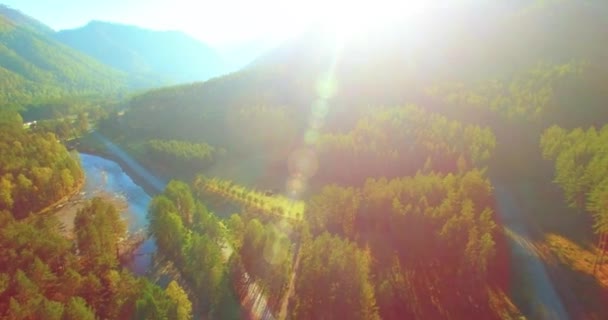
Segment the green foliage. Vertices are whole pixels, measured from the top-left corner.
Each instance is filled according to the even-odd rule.
[[[489,128],[470,123],[490,121],[499,137],[524,136],[556,118],[565,119],[590,101],[605,110],[605,75],[589,71],[605,59],[605,25],[583,14],[593,5],[577,7],[573,1],[536,1],[534,6],[505,4],[474,20],[463,14],[453,21],[475,20],[465,27],[448,20],[431,30],[420,25],[421,39],[413,41],[372,40],[362,47],[346,44],[336,69],[333,95],[317,90],[330,61],[335,58],[335,47],[307,35],[243,71],[206,82],[155,90],[133,98],[124,116],[113,114],[100,124],[100,131],[124,137],[126,145],[142,147],[142,154],[155,164],[184,168],[187,173],[211,168],[226,147],[227,159],[264,159],[262,167],[280,175],[288,170],[283,163],[300,138],[319,155],[320,170],[310,183],[311,191],[316,193],[307,203],[253,190],[225,180],[196,178],[195,192],[228,199],[247,207],[243,215],[232,215],[225,229],[221,221],[194,198],[188,186],[174,181],[150,204],[150,231],[156,239],[160,255],[174,263],[196,305],[220,318],[230,292],[229,271],[250,275],[275,310],[293,274],[296,283],[291,315],[295,318],[356,318],[459,319],[474,316],[491,320],[486,287],[505,276],[500,270],[500,235],[493,210],[492,189],[482,170],[492,156],[497,141]],[[38,222],[29,226],[13,219],[11,213],[0,213],[0,307],[20,317],[45,317],[102,318],[190,319],[191,307],[184,290],[174,282],[165,290],[118,272],[113,249],[122,232],[115,211],[95,203],[77,216],[76,248],[50,231],[52,225]],[[46,104],[39,99],[89,91],[92,83],[69,66],[57,70],[55,64],[68,65],[66,58],[52,52],[43,58],[32,49],[49,44],[40,36],[23,38],[24,31],[0,18],[0,88],[0,95],[15,101],[32,101],[23,114],[31,116],[64,109],[62,121],[44,122],[26,132],[17,116],[0,117],[6,138],[1,140],[0,208],[21,217],[64,195],[82,178],[62,155],[55,138],[65,139],[87,129],[89,115],[72,103]],[[596,232],[608,230],[607,129],[582,131],[551,127],[541,138],[544,157],[555,160],[555,180],[563,189],[569,204],[593,212]],[[371,108],[367,105],[401,105],[417,102],[420,107]],[[511,155],[518,139],[499,141]],[[101,80],[101,90],[112,92],[114,85]],[[582,113],[596,115],[586,106]]]
[[[53,39],[47,34],[38,33],[28,28],[17,25],[12,28],[0,28],[0,82],[0,101],[9,101],[13,103],[28,103],[41,98],[58,98],[66,95],[96,93],[115,94],[126,89],[126,75],[114,70],[83,54],[64,46]]]
[[[96,319],[94,312],[87,305],[85,300],[79,297],[75,297],[70,299],[65,309],[64,318],[66,320],[92,320]]]
[[[326,231],[336,234],[341,234],[352,239],[355,235],[355,224],[358,212],[360,208],[361,198],[359,191],[353,188],[345,188],[334,185],[330,185],[323,188],[318,195],[312,197],[308,203],[306,218],[312,230],[315,234],[320,234]]]
[[[115,207],[99,198],[94,198],[89,205],[79,210],[76,215],[74,222],[74,232],[76,236],[76,245],[82,258],[82,262],[87,270],[93,270],[100,272],[118,267],[118,243],[120,239],[125,237],[126,230],[126,226]]]
[[[243,245],[236,248],[238,258],[233,261],[238,271],[243,274],[247,274],[249,279],[257,284],[268,305],[276,312],[282,297],[286,292],[289,281],[293,273],[292,265],[293,263],[292,258],[293,254],[292,243],[287,230],[279,223],[269,223],[263,224],[257,219],[253,218],[248,221],[242,233],[240,234],[241,238],[235,241]],[[249,290],[249,282],[242,285],[241,290]],[[234,235],[240,235],[235,232]]]
[[[380,319],[377,306],[376,297],[370,274],[371,257],[369,253],[358,248],[356,244],[325,233],[311,242],[303,244],[300,273],[297,278],[295,286],[296,300],[292,315],[293,319],[331,319],[335,318],[354,319]]]
[[[489,159],[496,143],[494,135],[490,128],[484,128],[474,125],[464,125],[459,122],[449,120],[442,115],[431,113],[412,105],[404,107],[389,108],[372,111],[360,120],[352,131],[346,134],[323,134],[316,144],[322,150],[321,171],[318,175],[325,179],[352,182],[359,182],[367,177],[386,176],[393,177],[415,172],[427,162],[426,169],[442,172],[456,172],[464,160],[465,166],[479,166]]]
[[[168,320],[176,319],[177,320],[188,320],[192,319],[192,305],[187,295],[184,291],[175,281],[171,281],[164,291],[161,288],[146,281],[143,285],[140,296],[135,305],[135,311],[133,319]]]
[[[15,220],[10,212],[0,211],[0,318],[19,319],[126,319],[133,317],[136,307],[136,300],[140,299],[144,288],[155,287],[144,279],[137,279],[127,271],[119,271],[116,259],[116,243],[124,234],[124,227],[112,205],[95,198],[79,212],[75,220],[76,232],[76,251],[71,240],[64,237],[59,229],[59,223],[52,216],[44,215],[34,216],[24,220]],[[178,303],[187,309],[186,301],[181,296]],[[169,300],[164,294],[163,299]],[[174,292],[180,292],[173,287]]]
[[[455,83],[436,86],[429,89],[429,93],[442,99],[451,106],[471,112],[489,110],[511,119],[526,120],[538,120],[543,116],[555,110],[555,91],[564,80],[582,73],[583,64],[572,62],[567,64],[555,65],[543,63],[521,73],[517,73],[508,79],[483,81],[474,85],[466,85],[462,83]]]
[[[169,299],[175,305],[170,311],[170,319],[183,320],[188,320],[192,319],[192,304],[189,299],[185,291],[175,281],[171,281],[167,287],[165,291],[166,294]]]
[[[606,178],[590,192],[588,196],[588,203],[587,208],[594,216],[595,221],[594,226],[595,231],[599,234],[608,233],[608,178]]]
[[[240,153],[254,152],[258,150],[280,150],[288,146],[295,139],[297,131],[296,122],[291,118],[287,108],[255,107],[239,108],[227,113],[227,119],[226,127],[230,132],[231,138],[228,142],[230,149]]]
[[[245,229],[246,226],[245,223],[239,214],[232,214],[226,223],[227,227],[230,231],[233,238],[234,247],[238,248],[242,248]]]
[[[183,101],[170,102],[176,104],[188,104],[178,108],[165,109],[165,104],[169,103],[163,96],[160,101],[155,101],[157,97],[156,90],[144,95],[137,96],[130,101],[130,106],[123,116],[111,116],[100,122],[99,130],[109,137],[118,139],[129,149],[134,150],[140,161],[167,174],[184,179],[202,170],[221,167],[226,160],[256,155],[263,151],[262,161],[281,161],[284,155],[298,139],[299,124],[289,108],[285,107],[245,107],[239,106],[233,109],[219,108],[213,104],[204,108],[198,103],[192,106],[189,96]],[[159,106],[152,112],[148,109],[152,105]],[[169,92],[170,99],[180,99]]]
[[[183,260],[186,261],[182,264],[183,272],[192,285],[199,301],[203,301],[209,310],[214,310],[221,302],[223,291],[228,290],[225,286],[224,279],[226,276],[226,269],[225,260],[222,251],[221,244],[216,241],[205,234],[198,233],[194,233],[191,237],[190,241],[183,245]]]
[[[227,242],[225,228],[220,221],[199,202],[194,200],[190,188],[182,182],[172,181],[168,184],[164,193],[154,198],[149,206],[150,232],[156,239],[159,254],[164,258],[172,261],[189,285],[197,300],[196,301],[205,311],[218,312],[218,308],[229,296],[229,288],[225,280],[227,276],[226,259],[223,254],[222,248]],[[189,308],[180,297],[176,313],[181,315],[186,314],[184,310]],[[172,299],[176,298],[176,290],[172,290]]]
[[[170,258],[176,259],[181,258],[181,247],[187,231],[184,227],[183,222],[178,214],[174,204],[166,197],[161,195],[154,198],[151,203],[149,211],[150,223],[150,229],[151,233],[155,238],[160,251],[162,252]]]
[[[243,70],[237,73],[213,79],[203,83],[196,83],[153,90],[134,97],[130,102],[130,108],[126,111],[123,130],[131,137],[145,137],[145,140],[157,138],[197,141],[204,137],[206,142],[214,146],[222,146],[230,153],[250,152],[256,148],[267,147],[274,149],[279,149],[292,142],[296,135],[299,121],[295,119],[289,106],[282,103],[282,99],[273,99],[276,95],[286,94],[274,91],[275,86],[268,87],[263,84],[268,80],[279,83],[281,79],[272,79],[273,71],[263,72]]]
[[[361,189],[327,186],[309,201],[305,216],[313,234],[322,234],[327,231],[354,241],[365,247],[374,262],[370,274],[374,277],[380,315],[385,318],[409,317],[422,319],[448,317],[460,318],[470,314],[489,314],[487,294],[478,290],[478,286],[488,283],[492,278],[505,276],[490,268],[497,255],[496,244],[500,235],[498,231],[492,206],[492,186],[479,170],[471,170],[457,175],[432,173],[394,179],[369,179]],[[483,308],[475,310],[463,307],[472,303]],[[319,262],[314,268],[328,264]]]
[[[158,140],[154,139],[147,142],[145,146],[147,154],[150,158],[150,160],[170,166],[186,166],[194,171],[203,169],[214,162],[218,154],[224,153],[222,151],[218,151],[213,147],[205,143],[191,143],[183,141],[173,140]]]
[[[180,97],[181,87],[164,89],[137,96],[130,101],[130,107],[120,121],[114,119],[105,123],[101,128],[104,133],[110,136],[123,135],[130,144],[144,142],[146,152],[153,155],[152,161],[162,164],[174,159],[189,166],[191,172],[196,172],[212,163],[224,154],[237,157],[241,155],[255,153],[262,149],[271,154],[283,152],[297,139],[299,125],[287,107],[248,107],[222,108],[212,104],[203,107],[199,104],[207,100],[199,100],[195,103],[190,96]],[[182,106],[179,108],[166,108],[169,103]],[[156,106],[151,113],[150,106]],[[169,102],[175,98],[179,101]]]
[[[200,194],[206,193],[219,196],[225,199],[229,199],[245,206],[259,211],[267,215],[284,218],[294,221],[300,221],[303,216],[305,205],[304,201],[293,200],[281,195],[271,195],[255,190],[249,189],[234,183],[232,181],[215,178],[208,179],[201,175],[197,175],[193,184],[195,190]]]
[[[555,181],[562,189],[568,205],[580,209],[587,209],[595,217],[595,230],[599,233],[608,232],[608,204],[606,198],[608,187],[608,146],[608,125],[598,131],[593,127],[585,131],[579,128],[568,131],[557,126],[553,126],[545,131],[540,140],[541,149],[545,159],[553,160],[555,165]]]
[[[164,193],[169,200],[175,205],[177,212],[180,216],[181,219],[186,225],[191,226],[193,222],[194,211],[197,209],[196,204],[191,192],[190,187],[186,183],[179,181],[174,180],[169,182],[165,189]]]
[[[4,124],[0,125],[0,152],[3,156],[0,160],[0,210],[10,210],[17,217],[21,218],[26,216],[31,212],[37,211],[71,193],[83,178],[78,161],[69,154],[63,145],[59,143],[54,135],[49,133],[39,133],[24,129],[20,117],[9,111],[8,114],[3,112],[2,117]]]

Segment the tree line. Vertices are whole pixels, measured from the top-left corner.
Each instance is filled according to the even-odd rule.
[[[171,140],[164,140],[154,139],[145,142],[145,149],[149,160],[154,161],[167,167],[177,166],[180,167],[186,167],[194,171],[200,171],[216,161],[226,151],[218,150],[209,144],[203,143],[193,143],[185,141]]]
[[[199,200],[195,199],[189,186],[183,182],[171,181],[162,194],[154,198],[149,209],[151,234],[156,238],[160,255],[166,261],[173,263],[190,285],[196,297],[194,303],[206,313],[215,318],[235,318],[239,316],[238,309],[235,305],[239,301],[245,301],[253,288],[257,288],[256,294],[262,295],[271,313],[278,313],[284,295],[293,272],[294,241],[297,233],[292,233],[295,223],[277,223],[285,217],[268,212],[260,216],[264,207],[249,205],[240,201],[254,198],[230,196],[238,189],[238,194],[262,195],[226,181],[217,179],[208,180],[199,176],[194,185],[195,191],[209,186],[220,185],[233,188],[217,189],[218,195],[243,204],[245,210],[240,214],[234,214],[224,222],[207,209]],[[294,203],[278,197],[275,202],[283,203],[292,207]],[[265,200],[274,200],[271,196]]]
[[[262,213],[292,220],[293,221],[298,221],[302,219],[305,207],[305,202],[291,199],[284,196],[270,192],[263,192],[245,187],[228,180],[216,178],[207,178],[200,174],[194,179],[193,186],[196,193],[200,196],[207,194],[215,195],[238,203],[247,208],[254,209]]]
[[[226,229],[220,220],[199,201],[194,198],[190,188],[187,184],[174,180],[169,183],[164,192],[153,199],[149,207],[150,233],[155,237],[158,248],[159,258],[171,263],[175,266],[182,278],[186,280],[193,294],[193,308],[215,318],[233,318],[238,317],[239,308],[235,304],[235,299],[229,279],[228,258],[223,253],[228,243]]]

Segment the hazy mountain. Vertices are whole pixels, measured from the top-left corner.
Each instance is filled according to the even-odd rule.
[[[34,31],[42,34],[49,35],[54,33],[55,31],[49,27],[39,21],[24,14],[17,10],[8,7],[4,5],[0,4],[0,16],[1,16],[11,21],[14,25]]]
[[[90,57],[58,42],[48,35],[53,31],[43,24],[17,11],[1,7],[0,16],[0,103],[17,103],[39,98],[54,98],[67,94],[114,93],[127,88],[126,75],[105,65]]]
[[[209,79],[222,73],[225,67],[221,58],[212,48],[182,32],[174,31],[154,31],[133,26],[97,21],[93,21],[80,28],[60,31],[55,35],[58,40],[99,60],[111,66],[134,76],[138,76],[140,80],[151,80],[152,84],[190,82]]]
[[[603,63],[608,55],[608,49],[604,44],[608,39],[608,22],[600,18],[608,13],[606,6],[598,2],[556,1],[539,4],[521,1],[516,3],[477,3],[469,6],[440,8],[407,18],[395,25],[379,27],[367,34],[353,34],[348,40],[340,39],[323,29],[312,30],[288,42],[258,59],[241,71],[202,83],[166,88],[150,92],[136,98],[129,118],[134,119],[134,127],[151,129],[154,134],[183,137],[196,136],[201,125],[199,120],[214,109],[224,113],[232,107],[265,106],[277,106],[288,107],[296,112],[301,122],[305,123],[317,98],[325,94],[319,90],[328,77],[334,90],[329,103],[331,109],[327,119],[348,126],[357,116],[354,108],[373,105],[386,106],[410,103],[429,104],[428,88],[438,84],[454,82],[471,83],[494,80],[509,83],[511,78],[544,63],[559,65],[579,60],[588,64],[584,75],[578,78],[587,83],[585,90],[596,87],[608,78],[608,72]],[[585,91],[575,92],[572,88],[572,95],[561,101],[572,101],[587,95]],[[178,126],[166,125],[174,121]],[[151,111],[159,117],[150,117]]]

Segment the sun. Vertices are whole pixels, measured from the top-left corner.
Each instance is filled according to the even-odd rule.
[[[364,40],[363,37],[373,36],[373,32],[379,29],[389,28],[394,25],[407,19],[417,19],[430,10],[432,1],[414,0],[416,1],[380,0],[329,0],[331,1],[315,0],[314,5],[319,20],[324,29],[328,31],[336,34],[337,38],[343,41],[348,41],[354,39]]]

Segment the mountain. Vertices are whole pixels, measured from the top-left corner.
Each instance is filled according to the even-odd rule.
[[[221,57],[210,47],[184,33],[176,31],[154,31],[133,26],[97,21],[93,21],[80,28],[60,31],[56,35],[56,39],[113,67],[135,76],[140,80],[147,79],[154,79],[155,84],[179,83],[205,80],[218,75],[225,69]]]
[[[310,111],[311,105],[319,95],[319,85],[329,77],[336,89],[331,99],[332,116],[343,122],[352,115],[349,109],[367,105],[394,105],[412,102],[421,103],[434,99],[427,94],[429,88],[442,83],[457,82],[472,84],[486,80],[507,82],[540,64],[561,65],[576,61],[585,63],[586,81],[592,79],[598,85],[607,78],[608,71],[604,63],[608,50],[603,44],[608,41],[608,22],[600,17],[608,14],[607,6],[600,1],[548,1],[541,5],[526,0],[501,4],[473,2],[468,6],[441,8],[405,18],[397,24],[378,28],[343,41],[322,29],[314,29],[288,42],[258,59],[241,71],[202,83],[166,88],[150,92],[134,99],[131,113],[139,119],[138,127],[165,128],[167,135],[192,129],[193,135],[197,132],[199,115],[215,108],[221,109],[259,105],[270,106],[287,106],[302,115]],[[165,125],[169,118],[179,119],[179,129],[151,123],[155,120],[150,117],[140,117],[151,108],[167,117],[159,117]],[[578,97],[585,96],[580,91]]]
[[[31,30],[40,34],[47,35],[52,35],[55,31],[49,27],[42,23],[30,17],[23,14],[19,11],[11,8],[4,5],[0,4],[0,16],[1,16],[11,21],[14,25]]]
[[[125,74],[106,66],[92,58],[60,43],[51,37],[52,29],[37,21],[15,10],[0,6],[0,104],[10,103],[17,104],[29,102],[33,100],[45,98],[56,98],[66,95],[100,93],[116,93],[125,89],[127,84],[127,78]]]
[[[350,39],[340,39],[322,29],[314,29],[287,42],[239,71],[203,82],[157,89],[134,97],[120,122],[121,130],[111,125],[106,133],[125,138],[135,147],[149,139],[184,140],[224,147],[235,154],[250,152],[247,148],[256,144],[243,142],[253,138],[250,133],[255,131],[261,145],[268,144],[276,148],[263,147],[265,157],[274,157],[276,163],[284,164],[285,153],[303,137],[313,138],[322,133],[349,132],[370,109],[414,104],[463,122],[496,126],[500,139],[508,139],[514,128],[502,125],[505,119],[514,123],[534,122],[537,129],[549,124],[558,124],[569,128],[608,121],[608,92],[604,89],[608,80],[608,70],[604,63],[608,48],[602,44],[608,42],[607,21],[597,18],[608,13],[607,7],[598,2],[555,1],[541,6],[521,3],[481,4],[476,7],[438,9],[393,25],[353,35]],[[272,142],[276,136],[281,136],[282,142]]]

